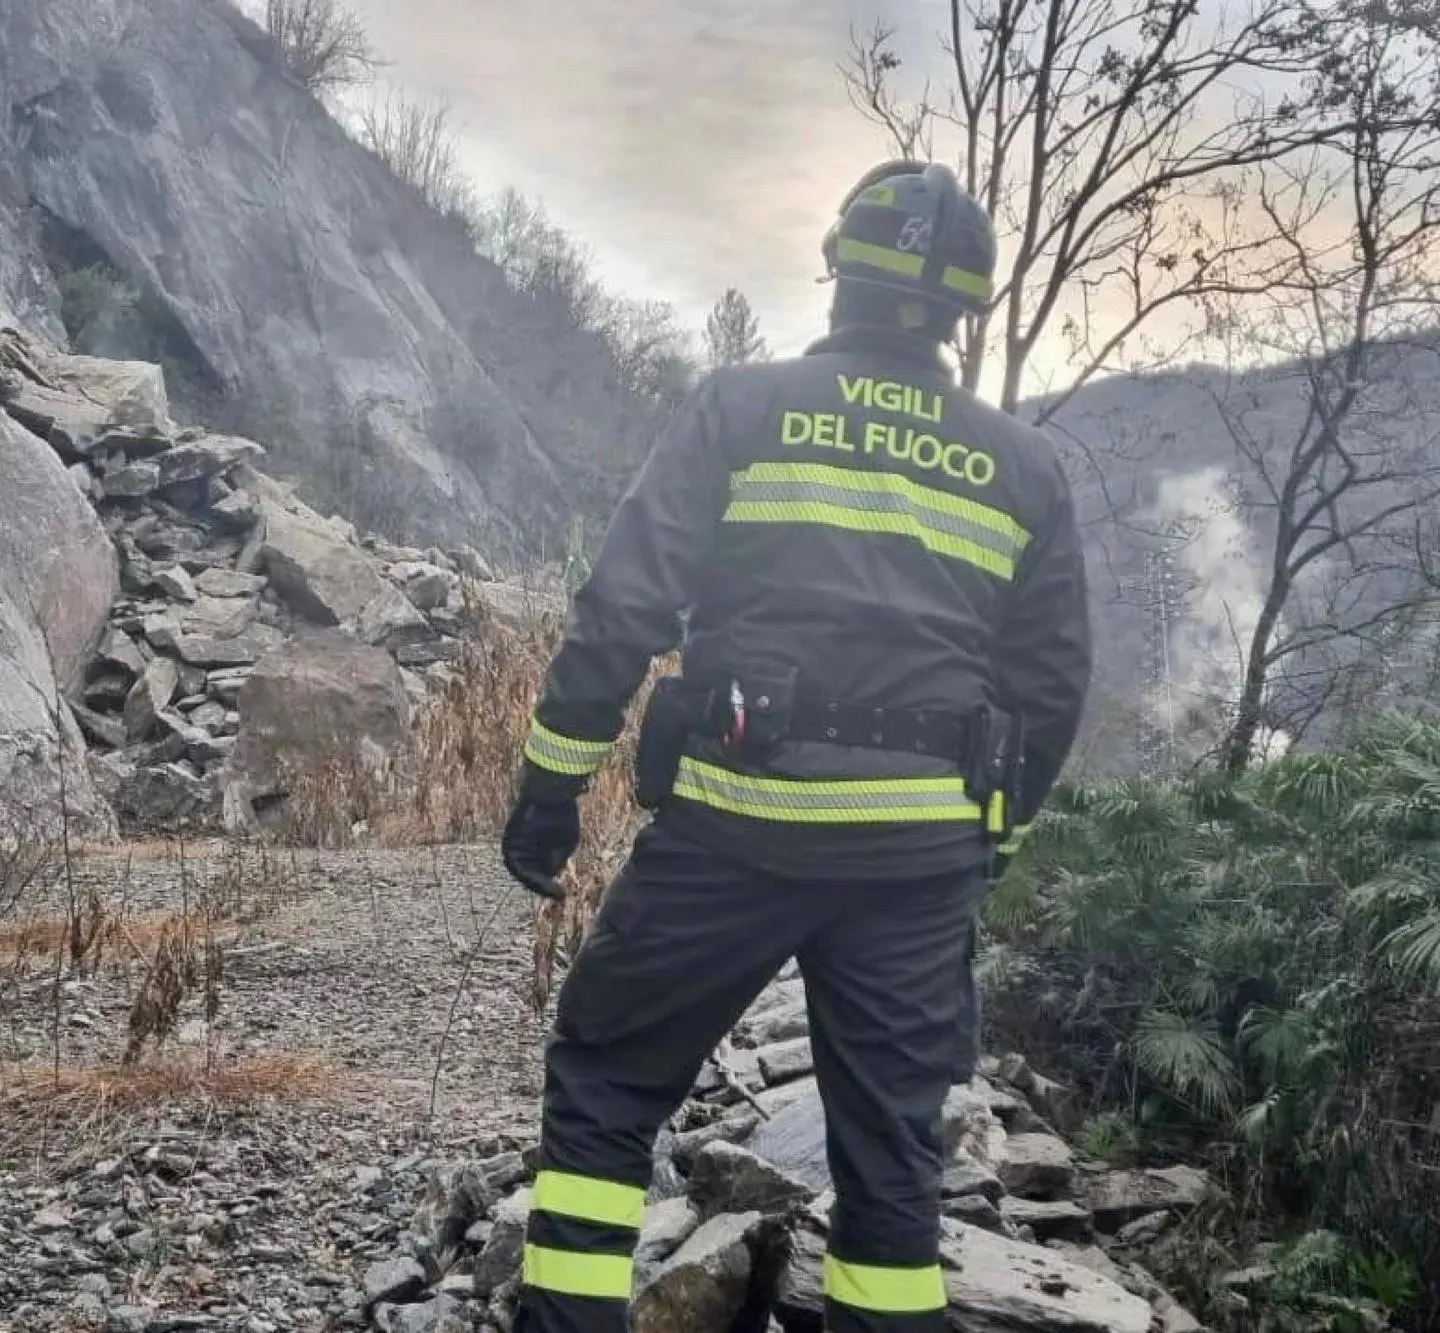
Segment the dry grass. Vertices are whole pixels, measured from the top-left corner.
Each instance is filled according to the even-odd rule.
[[[269,1053],[221,1065],[204,1056],[170,1057],[124,1067],[25,1066],[0,1064],[0,1161],[43,1160],[48,1170],[105,1153],[131,1136],[137,1124],[153,1122],[156,1115],[191,1109],[204,1112],[264,1109],[339,1101],[352,1081],[317,1054]]]
[[[120,917],[105,918],[84,956],[91,969],[109,962],[119,965],[125,960],[124,951],[128,945],[133,957],[142,957],[154,951],[166,934],[182,928],[188,920],[192,928],[199,928],[199,914],[153,912]],[[45,916],[26,920],[0,924],[0,966],[53,960],[56,950],[70,952],[73,925],[68,917]],[[234,943],[240,932],[233,930],[222,938],[222,943]]]
[[[8,1116],[39,1108],[82,1118],[106,1111],[128,1112],[186,1100],[199,1100],[232,1107],[273,1102],[295,1103],[332,1099],[341,1091],[343,1081],[335,1068],[320,1056],[274,1053],[245,1058],[228,1065],[217,1065],[200,1057],[171,1056],[135,1065],[112,1067],[47,1067],[0,1065],[0,1107]]]
[[[528,630],[518,631],[480,614],[478,628],[464,643],[450,682],[419,718],[409,745],[380,765],[367,765],[342,755],[289,775],[286,837],[302,845],[336,847],[362,839],[391,848],[497,837],[515,797],[521,752],[544,677],[560,641],[563,624],[557,616],[537,615]],[[533,1002],[541,1010],[550,997],[558,967],[576,950],[603,894],[625,856],[644,815],[632,800],[631,771],[638,723],[655,678],[677,666],[671,659],[656,663],[636,697],[615,751],[582,800],[582,843],[565,876],[569,896],[563,905],[537,905]]]

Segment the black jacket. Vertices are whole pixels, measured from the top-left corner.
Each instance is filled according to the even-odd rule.
[[[685,676],[770,674],[797,667],[805,691],[853,706],[958,713],[983,700],[1025,714],[1028,740],[1020,825],[1034,817],[1060,770],[1076,735],[1091,669],[1085,569],[1068,485],[1047,436],[958,389],[935,348],[904,336],[850,328],[822,339],[799,358],[716,370],[699,386],[655,448],[618,507],[591,576],[575,600],[564,641],[553,662],[526,750],[529,790],[575,788],[602,762],[652,658],[677,646],[679,612],[690,607]],[[716,745],[692,743],[673,797],[658,815],[723,851],[787,875],[912,877],[975,866],[987,855],[974,807],[957,791],[958,769],[948,758],[812,742],[787,743],[761,767],[729,759]]]

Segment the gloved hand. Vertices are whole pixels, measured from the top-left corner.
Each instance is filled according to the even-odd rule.
[[[502,835],[502,858],[509,873],[526,889],[548,899],[561,900],[565,895],[556,878],[574,854],[580,839],[578,801],[574,797],[540,801],[522,796],[513,809]]]

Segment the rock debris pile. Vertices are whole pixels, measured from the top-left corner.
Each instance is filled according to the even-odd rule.
[[[793,977],[774,984],[755,1004],[727,1046],[708,1063],[691,1099],[657,1146],[655,1177],[637,1249],[633,1327],[640,1333],[725,1333],[744,1327],[809,1333],[822,1327],[821,1274],[832,1194],[825,1158],[823,1114],[811,1071],[801,982]],[[1041,1108],[1061,1091],[1030,1071],[1020,1057],[989,1061],[971,1083],[952,1088],[943,1112],[947,1148],[942,1257],[953,1325],[970,1333],[1190,1333],[1202,1327],[1147,1274],[1137,1255],[1211,1195],[1206,1175],[1186,1167],[1122,1172],[1081,1161],[1051,1128]],[[437,1170],[396,1254],[375,1262],[365,1275],[362,1316],[383,1333],[460,1333],[511,1328],[535,1163],[533,1148]]]
[[[83,675],[69,691],[69,709],[92,747],[91,777],[128,829],[167,828],[215,815],[224,803],[230,824],[246,823],[273,790],[279,750],[322,754],[341,743],[385,749],[404,734],[412,707],[446,677],[474,605],[471,588],[492,611],[513,620],[519,610],[516,590],[495,584],[487,562],[472,548],[416,550],[359,535],[347,520],[321,515],[256,467],[263,448],[248,440],[178,426],[171,420],[162,370],[157,365],[68,356],[15,329],[0,330],[0,407],[14,424],[49,444],[93,507],[118,556],[119,587]]]

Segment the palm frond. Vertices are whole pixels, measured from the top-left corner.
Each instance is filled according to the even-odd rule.
[[[1166,1010],[1150,1009],[1139,1019],[1133,1040],[1134,1057],[1139,1068],[1166,1089],[1213,1117],[1224,1116],[1234,1105],[1240,1089],[1239,1076],[1214,1027]]]

